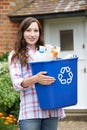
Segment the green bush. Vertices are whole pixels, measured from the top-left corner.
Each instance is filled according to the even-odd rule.
[[[14,116],[10,114],[11,115],[6,116],[2,113],[0,111],[0,130],[16,130],[18,128],[17,123],[17,122],[16,118],[12,117]]]
[[[0,63],[0,112],[4,112],[2,113],[9,115],[9,114],[13,114],[16,118],[18,117],[19,109],[19,100],[20,102],[19,96],[19,92],[16,92],[13,88],[12,83],[10,77],[8,66],[7,58],[6,55],[7,57],[7,53],[4,57],[3,55],[4,58],[0,57],[1,58]]]
[[[4,62],[8,60],[8,58],[9,52],[8,52],[4,53],[4,54],[0,56],[0,61],[4,61]]]

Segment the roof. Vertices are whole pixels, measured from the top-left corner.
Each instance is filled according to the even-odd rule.
[[[43,16],[47,17],[45,16],[53,16],[55,14],[65,14],[69,13],[82,12],[80,13],[85,12],[87,16],[87,0],[71,0],[73,1],[69,0],[31,0],[25,3],[24,4],[22,7],[14,11],[10,14],[9,13],[9,17],[19,17],[34,16],[39,16],[39,17]]]

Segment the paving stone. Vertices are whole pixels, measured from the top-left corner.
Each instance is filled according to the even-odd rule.
[[[59,121],[58,130],[87,130],[87,121]]]

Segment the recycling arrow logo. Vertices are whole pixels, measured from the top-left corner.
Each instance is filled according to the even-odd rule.
[[[59,74],[58,73],[58,78],[61,84],[70,84],[71,83],[73,78],[73,74],[70,67],[68,66],[64,67],[62,67]],[[65,72],[67,75],[67,77],[64,77]]]

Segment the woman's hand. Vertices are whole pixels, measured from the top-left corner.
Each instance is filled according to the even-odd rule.
[[[47,76],[46,74],[48,73],[44,71],[42,72],[40,72],[35,75],[34,75],[30,77],[24,78],[24,79],[21,85],[23,85],[21,86],[25,88],[31,86],[32,84],[39,83],[43,85],[49,85],[55,82],[55,78],[51,76]]]
[[[43,71],[44,72],[38,72],[40,73],[36,74],[36,81],[41,84],[44,85],[49,85],[55,82],[55,78],[51,76],[46,76],[47,72]]]

